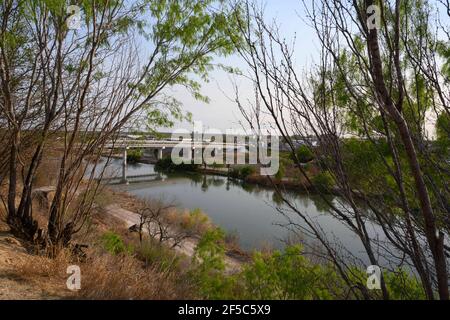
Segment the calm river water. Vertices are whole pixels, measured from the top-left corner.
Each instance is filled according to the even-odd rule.
[[[169,201],[174,199],[180,208],[194,209],[199,208],[211,218],[213,222],[228,232],[238,236],[241,247],[246,250],[260,249],[266,246],[273,248],[281,248],[285,246],[285,239],[292,238],[293,232],[284,226],[288,219],[278,211],[282,210],[293,221],[304,227],[304,222],[293,212],[287,211],[274,190],[267,188],[231,180],[221,176],[194,174],[173,175],[156,177],[153,181],[141,181],[133,179],[129,185],[118,184],[113,187],[125,191],[142,198],[164,198]],[[359,239],[339,221],[328,213],[328,206],[319,196],[307,195],[290,191],[287,195],[299,210],[306,213],[318,223],[330,239],[336,239],[335,243],[340,243],[355,256],[361,259],[364,264],[368,262]],[[153,164],[128,164],[128,175],[142,175],[155,173]],[[107,175],[121,177],[121,160],[113,158],[108,166]],[[306,231],[299,231],[300,239],[314,245],[314,241],[308,237]],[[372,235],[380,234],[378,225],[374,225],[368,230]],[[337,205],[343,205],[335,198],[330,198]]]

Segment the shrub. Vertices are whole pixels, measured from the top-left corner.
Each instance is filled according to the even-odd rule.
[[[328,299],[332,296],[328,293],[327,284],[329,277],[333,272],[327,268],[317,265],[312,264],[307,258],[302,255],[302,250],[301,246],[291,246],[285,248],[284,252],[276,251],[270,255],[259,253],[255,254],[251,263],[245,267],[240,277],[240,282],[244,284],[244,299],[299,299],[303,300],[308,299]],[[328,277],[324,276],[328,273]]]
[[[173,250],[165,246],[150,240],[142,243],[135,251],[137,258],[143,261],[147,267],[151,266],[156,269],[163,272],[178,270],[180,259]]]
[[[173,163],[171,158],[169,157],[165,157],[159,160],[158,160],[156,164],[155,165],[155,170],[159,172],[170,172],[191,171],[197,171],[199,167],[200,166],[195,164],[189,163],[175,164]]]
[[[243,179],[244,179],[251,175],[255,173],[256,170],[255,169],[253,166],[243,166],[240,170],[240,174]]]
[[[312,180],[313,185],[320,191],[325,192],[325,191],[329,191],[334,185],[334,180],[330,173],[328,172],[320,172],[320,173],[313,177]]]
[[[314,155],[312,151],[306,146],[305,145],[301,145],[296,151],[296,155],[299,162],[302,163],[306,163],[311,161],[314,159]]]
[[[181,228],[191,232],[192,234],[201,235],[205,233],[212,225],[210,220],[208,216],[199,209],[198,208],[191,211],[187,214],[180,215],[181,220],[180,225]]]
[[[205,233],[197,245],[193,258],[194,268],[191,272],[191,277],[197,285],[200,293],[205,299],[229,299],[233,298],[233,294],[231,292],[235,285],[233,276],[228,276],[224,274],[225,268],[225,264],[224,260],[225,256],[225,247],[224,242],[225,234],[221,229],[217,228]]]
[[[105,233],[104,233],[101,239],[102,244],[104,249],[108,251],[110,253],[114,255],[117,255],[123,253],[128,253],[132,251],[132,247],[127,247],[120,236],[121,235],[119,235],[113,232],[109,231]]]
[[[327,266],[314,265],[302,254],[300,246],[287,247],[283,252],[279,251],[268,254],[264,254],[260,252],[255,253],[250,263],[243,266],[243,270],[235,274],[227,275],[224,267],[223,234],[210,233],[202,239],[197,252],[202,261],[194,271],[193,276],[203,297],[209,299],[259,299],[263,300],[270,299],[331,299],[342,295],[340,278],[336,274],[333,269]]]
[[[397,300],[421,300],[426,299],[426,295],[420,282],[416,279],[409,276],[406,271],[402,270],[398,270],[393,272],[384,273],[384,277],[389,294],[390,299]]]
[[[256,171],[255,167],[249,165],[245,165],[247,166],[235,167],[231,170],[230,175],[235,178],[241,179],[245,179],[255,173]]]
[[[127,161],[130,162],[136,162],[140,161],[143,155],[143,151],[140,149],[129,149],[127,152]]]

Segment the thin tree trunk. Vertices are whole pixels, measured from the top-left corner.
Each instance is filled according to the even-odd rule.
[[[443,233],[437,231],[435,218],[431,204],[427,187],[423,178],[423,175],[409,129],[403,117],[399,111],[395,106],[386,88],[383,77],[383,70],[378,43],[377,30],[373,29],[368,34],[368,50],[372,65],[372,75],[377,93],[384,107],[395,122],[405,149],[410,168],[414,178],[418,198],[420,202],[421,209],[425,224],[425,233],[434,261],[438,285],[439,297],[444,300],[449,300],[448,279],[446,265],[446,260],[443,245],[444,241]]]

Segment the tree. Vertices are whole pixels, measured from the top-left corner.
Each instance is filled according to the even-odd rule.
[[[5,142],[2,163],[7,165],[8,194],[6,202],[7,220],[14,234],[48,249],[52,255],[69,243],[73,234],[79,231],[88,218],[92,202],[90,197],[78,197],[80,188],[96,191],[100,182],[94,179],[95,166],[109,140],[113,140],[123,126],[146,115],[147,125],[170,123],[171,119],[184,117],[179,102],[167,95],[166,88],[183,85],[198,99],[208,99],[201,94],[198,79],[206,80],[211,69],[213,55],[228,55],[234,50],[233,45],[240,38],[227,29],[235,20],[233,10],[226,2],[209,0],[205,1],[181,0],[152,1],[148,0],[132,1],[119,0],[77,1],[82,13],[80,30],[68,29],[68,21],[73,18],[68,12],[65,1],[38,0],[32,1],[5,0],[0,6],[1,23],[0,36],[0,121]],[[55,195],[50,207],[47,229],[39,226],[33,217],[31,196],[33,181],[42,159],[50,146],[58,151],[58,179]],[[94,161],[94,166],[85,166],[87,156]],[[87,195],[93,192],[82,192]]]
[[[314,156],[313,152],[306,146],[305,145],[301,145],[296,151],[296,155],[298,160],[302,163],[306,163],[311,161],[312,159],[313,161]]]
[[[384,252],[383,259],[391,260],[392,255],[404,255],[408,259],[399,261],[394,259],[393,263],[410,265],[416,270],[428,299],[434,299],[436,287],[440,299],[448,299],[448,275],[444,237],[449,232],[445,227],[449,214],[448,163],[442,163],[429,142],[426,129],[428,112],[449,112],[450,95],[445,85],[445,70],[439,69],[437,47],[450,33],[444,29],[442,33],[434,31],[431,17],[432,7],[427,1],[323,1],[305,2],[305,12],[322,46],[317,64],[305,75],[299,73],[294,63],[295,55],[290,45],[281,34],[276,24],[269,24],[264,19],[264,13],[258,6],[247,3],[247,18],[251,23],[242,22],[239,26],[247,46],[237,49],[247,64],[256,92],[255,103],[270,120],[290,147],[299,171],[311,185],[311,180],[296,154],[292,137],[315,137],[319,144],[314,150],[315,155],[336,185],[342,203],[338,205],[328,200],[323,190],[317,190],[329,207],[329,212],[356,234],[363,246],[371,264],[380,264],[380,250]],[[291,224],[314,235],[320,242],[337,271],[356,297],[370,298],[363,279],[354,279],[351,269],[334,242],[329,240],[315,220],[306,212],[301,212],[285,196],[286,216]],[[380,25],[373,29],[368,23],[371,5],[377,5],[380,10]],[[367,230],[375,222],[380,225],[387,240],[382,243]],[[288,217],[292,211],[304,221],[304,226],[300,226]],[[383,277],[381,282],[383,299],[390,297]],[[355,142],[345,140],[345,136],[350,134],[356,137]],[[440,23],[434,28],[446,28]],[[239,107],[244,109],[237,96]]]

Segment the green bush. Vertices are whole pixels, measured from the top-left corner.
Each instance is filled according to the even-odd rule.
[[[325,192],[330,190],[334,185],[334,180],[331,174],[330,173],[325,171],[326,172],[321,172],[312,178],[312,182],[315,187],[320,191]]]
[[[255,167],[248,165],[245,166],[235,167],[230,171],[230,175],[235,178],[241,179],[245,179],[255,173],[256,171]]]
[[[180,261],[180,259],[173,250],[167,247],[155,242],[150,240],[142,243],[135,251],[137,257],[141,260],[145,262],[146,266],[150,266],[149,265],[158,267],[163,272],[170,271],[178,269]]]
[[[240,170],[240,174],[243,179],[244,179],[251,175],[255,173],[256,170],[255,169],[253,166],[243,166]]]
[[[335,276],[334,271],[327,267],[313,264],[303,255],[301,246],[291,246],[286,248],[283,252],[277,251],[270,255],[259,253],[255,254],[251,263],[246,265],[240,277],[240,283],[244,285],[244,299],[298,299],[302,300],[319,299],[331,299],[332,297],[328,289],[331,276]]]
[[[114,255],[120,254],[123,253],[129,253],[133,250],[132,249],[131,247],[127,247],[120,236],[112,231],[107,231],[109,232],[104,233],[101,239],[102,244],[105,250]]]
[[[314,155],[312,151],[306,146],[305,145],[301,145],[296,151],[296,155],[299,162],[302,163],[306,163],[311,161],[314,159]]]
[[[225,264],[224,260],[225,256],[225,233],[221,229],[217,228],[208,231],[205,233],[197,245],[193,259],[194,268],[191,272],[191,277],[197,285],[200,293],[205,299],[231,299],[235,296],[232,292],[235,286],[234,277],[225,275]]]
[[[140,149],[130,149],[128,150],[127,151],[127,161],[130,162],[136,162],[140,161],[143,155],[143,151]]]
[[[349,291],[349,286],[338,274],[333,266],[328,264],[315,264],[305,257],[301,245],[289,246],[282,251],[276,251],[271,254],[256,252],[249,263],[245,264],[240,272],[231,275],[226,273],[224,260],[225,256],[224,235],[221,230],[214,230],[204,236],[196,249],[195,262],[196,267],[191,274],[203,298],[210,299],[245,299],[268,300],[272,299],[283,300],[304,300],[359,299],[364,297],[356,290],[356,296]],[[390,298],[402,300],[411,299],[424,299],[425,295],[419,281],[403,271],[394,272],[385,272],[384,277]],[[352,289],[365,284],[367,277],[365,270],[355,267],[351,267],[346,273]],[[369,292],[372,299],[381,299],[380,292]]]
[[[199,167],[199,165],[194,164],[190,163],[186,164],[185,163],[179,164],[178,165],[173,163],[171,158],[169,157],[165,157],[159,160],[158,160],[156,164],[155,165],[155,170],[159,172],[172,172],[193,171],[197,171]]]
[[[390,299],[395,300],[422,300],[426,299],[426,296],[420,281],[414,278],[410,277],[406,271],[402,270],[398,270],[393,272],[384,273],[384,277],[389,294]]]
[[[223,239],[223,234],[210,233],[202,239],[197,252],[200,263],[193,273],[193,278],[197,280],[200,293],[207,299],[259,299],[263,300],[270,299],[331,299],[342,294],[340,279],[332,269],[326,266],[314,265],[302,254],[300,246],[287,247],[283,252],[277,251],[272,254],[255,253],[251,262],[245,265],[240,273],[229,275],[225,274]],[[333,286],[333,292],[329,288]]]

